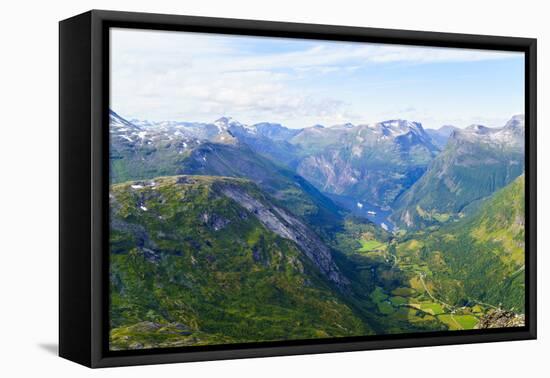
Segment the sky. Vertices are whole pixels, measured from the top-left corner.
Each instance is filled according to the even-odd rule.
[[[438,128],[444,125],[465,127],[475,123],[498,128],[514,115],[524,113],[524,53],[361,43],[225,35],[112,28],[111,33],[111,81],[110,108],[125,118],[155,121],[180,121],[211,122],[223,116],[229,116],[243,123],[276,122],[292,128],[300,128],[318,124],[328,126],[345,123],[364,124],[393,119],[405,119],[422,123],[425,128]]]

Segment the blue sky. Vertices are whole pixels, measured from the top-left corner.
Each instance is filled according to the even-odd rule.
[[[495,127],[502,126],[512,115],[524,112],[524,59],[522,53],[340,42],[200,34],[196,33],[147,31],[126,29],[111,29],[111,108],[125,117],[154,121],[173,120],[210,122],[222,116],[230,116],[244,123],[276,122],[295,128],[321,124],[328,126],[348,122],[360,124],[400,118],[422,122],[425,127],[436,128],[448,124],[464,127],[474,123]]]

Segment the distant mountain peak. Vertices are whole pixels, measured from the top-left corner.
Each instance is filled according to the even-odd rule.
[[[231,130],[235,130],[237,128],[243,129],[249,132],[255,133],[255,128],[242,124],[230,117],[226,117],[224,116],[213,122],[215,127],[216,126],[218,130],[218,135],[228,135],[233,140],[234,136]],[[220,136],[221,140],[224,141],[228,137],[224,136]]]
[[[525,116],[522,114],[518,114],[520,115],[515,115],[508,121],[504,127],[505,129],[509,129],[524,128],[525,124]]]
[[[517,115],[513,115],[510,121],[524,121],[525,119],[525,115],[523,114],[515,114]]]
[[[109,109],[110,127],[121,129],[127,128],[134,129],[140,129],[140,127],[129,121],[124,118],[111,109]]]
[[[479,134],[483,134],[483,135],[487,134],[491,132],[491,129],[488,127],[478,124],[473,124],[469,126],[464,129]]]
[[[260,122],[255,124],[252,126],[259,127],[268,127],[279,128],[287,129],[287,128],[279,123],[267,122]]]
[[[128,121],[119,115],[114,111],[111,109],[109,109],[109,115],[111,119],[120,120],[122,122],[128,122]]]
[[[356,126],[354,124],[347,122],[347,123],[332,125],[334,126],[330,126],[330,128],[335,129],[352,129]]]
[[[393,119],[380,122],[375,125],[375,129],[381,130],[384,135],[396,137],[397,136],[408,134],[410,131],[418,135],[424,135],[425,132],[420,122],[418,122],[400,119]]]
[[[512,147],[520,147],[524,145],[524,119],[523,115],[515,115],[503,127],[497,128],[491,128],[477,124],[471,125],[463,129],[454,130],[451,136],[451,140],[460,141],[479,142],[487,144],[505,145]]]
[[[258,123],[253,126],[258,134],[264,137],[277,141],[287,141],[297,134],[303,130],[301,129],[290,129],[278,123],[261,122],[263,123]]]
[[[379,123],[383,125],[387,127],[400,128],[422,128],[422,127],[421,123],[414,121],[407,120],[401,119],[395,119],[391,120],[387,120]]]
[[[458,127],[451,125],[443,125],[438,129],[436,130],[440,133],[447,136],[450,136],[453,131],[457,129],[458,129]]]
[[[444,125],[437,129],[425,129],[425,131],[430,137],[432,141],[439,149],[443,149],[446,146],[447,142],[453,135],[458,128],[452,125]]]
[[[225,128],[229,127],[230,126],[241,126],[242,124],[231,117],[226,116],[222,116],[213,123],[217,126],[221,126]]]

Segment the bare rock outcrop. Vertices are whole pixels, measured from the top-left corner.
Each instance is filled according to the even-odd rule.
[[[259,199],[252,196],[240,187],[228,185],[222,188],[221,192],[255,215],[262,224],[268,229],[281,237],[295,242],[300,249],[304,254],[320,271],[325,276],[340,289],[343,290],[347,288],[349,284],[349,280],[343,276],[333,259],[330,249],[321,241],[319,237],[297,218],[282,208],[272,205],[266,205]]]
[[[525,326],[525,316],[522,314],[517,314],[513,312],[508,311],[499,309],[492,309],[487,314],[483,315],[479,322],[475,328],[477,329],[498,328],[521,327]]]

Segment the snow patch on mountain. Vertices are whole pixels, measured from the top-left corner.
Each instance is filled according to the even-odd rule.
[[[496,145],[500,145],[510,147],[520,147],[524,145],[525,141],[525,123],[523,115],[516,115],[509,120],[502,128],[491,128],[481,125],[476,124],[468,126],[464,129],[457,129],[453,131],[451,138],[456,141],[465,140],[473,142],[476,141],[487,144]]]

